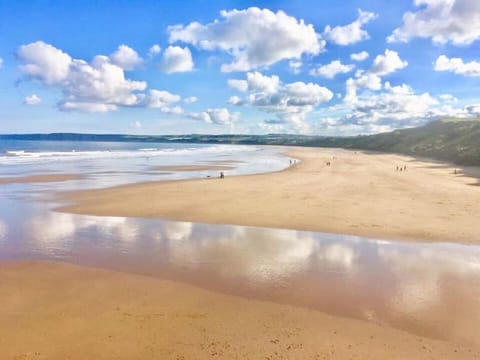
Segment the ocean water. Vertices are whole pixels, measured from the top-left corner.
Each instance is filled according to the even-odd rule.
[[[80,180],[53,183],[55,188],[60,189],[97,188],[135,182],[210,177],[219,176],[219,171],[215,170],[173,172],[157,170],[155,167],[177,165],[231,165],[233,169],[224,171],[226,176],[258,173],[263,172],[277,171],[289,166],[289,159],[284,156],[282,148],[258,146],[158,143],[127,142],[55,141],[29,141],[1,140],[0,145],[0,177],[28,176],[37,174],[81,174],[85,178]],[[36,187],[51,188],[52,184],[42,184]],[[24,186],[11,183],[11,187],[22,187]]]
[[[25,176],[34,174],[59,173],[83,174],[84,179],[52,183],[0,184],[0,261],[23,260],[62,261],[153,276],[185,282],[219,292],[311,308],[331,314],[365,320],[405,330],[419,335],[480,345],[478,334],[480,319],[480,246],[448,243],[409,243],[336,234],[239,226],[202,224],[154,219],[76,215],[56,212],[50,196],[57,191],[108,186],[132,182],[193,177],[218,176],[218,171],[175,172],[154,170],[155,166],[226,164],[232,165],[235,169],[225,171],[226,176],[280,170],[290,165],[281,148],[254,146],[126,143],[1,141],[0,146],[0,177]]]

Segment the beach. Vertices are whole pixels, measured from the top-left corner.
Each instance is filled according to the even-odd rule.
[[[7,220],[12,208],[25,217],[0,223],[0,245],[7,260],[0,262],[0,323],[0,350],[7,359],[139,359],[150,358],[173,359],[406,359],[474,359],[480,357],[480,345],[475,335],[479,318],[478,245],[480,234],[476,214],[480,213],[480,190],[474,169],[463,170],[449,165],[392,154],[364,153],[342,149],[285,148],[285,170],[230,177],[229,172],[237,164],[234,159],[212,161],[213,165],[199,163],[158,166],[157,171],[197,172],[205,178],[143,182],[106,188],[57,192],[53,199],[58,209],[44,208],[50,202],[53,188],[45,187],[48,201],[29,203],[8,199],[2,212]],[[79,179],[78,175],[67,173],[4,178],[6,183],[59,182]],[[218,178],[221,170],[227,176]]]
[[[471,347],[412,335],[405,332],[363,321],[330,316],[317,311],[224,295],[183,284],[148,277],[76,266],[62,263],[18,262],[0,264],[0,294],[2,298],[0,313],[0,345],[3,359],[212,359],[407,359],[474,359],[480,356],[479,350]]]
[[[287,148],[288,155],[300,161],[283,171],[263,174],[210,179],[142,183],[97,190],[72,192],[59,197],[72,204],[62,207],[60,211],[82,214],[145,217],[161,217],[176,220],[221,224],[230,224],[293,229],[357,235],[378,238],[414,241],[480,243],[480,229],[477,216],[480,212],[480,189],[477,178],[463,175],[451,165],[392,154],[375,154],[342,150],[314,148]],[[402,167],[402,171],[397,171],[397,166]]]

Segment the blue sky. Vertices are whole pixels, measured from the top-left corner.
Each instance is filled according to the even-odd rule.
[[[449,116],[474,117],[480,115],[480,2],[476,0],[332,1],[114,1],[35,1],[0,1],[0,133],[60,132],[164,134],[185,133],[258,133],[281,132],[332,135],[349,135],[379,132],[421,124],[432,119]]]

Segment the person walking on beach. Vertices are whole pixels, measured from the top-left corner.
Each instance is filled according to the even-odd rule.
[[[222,172],[220,172],[220,179],[223,179],[224,177],[224,173]]]

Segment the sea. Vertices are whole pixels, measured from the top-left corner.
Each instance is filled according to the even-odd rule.
[[[59,212],[55,194],[67,190],[99,188],[139,182],[212,177],[220,176],[218,170],[186,171],[161,171],[158,166],[197,165],[225,165],[233,168],[223,172],[228,176],[280,171],[290,166],[291,159],[281,147],[233,145],[104,142],[28,141],[0,140],[0,179],[49,174],[80,174],[83,178],[51,183],[0,183],[0,262],[35,260],[58,261],[128,272],[188,283],[218,292],[310,308],[334,315],[364,320],[434,338],[479,345],[477,328],[480,321],[480,246],[445,242],[429,243],[396,241],[338,234],[230,225],[217,225],[144,218],[78,215]]]

